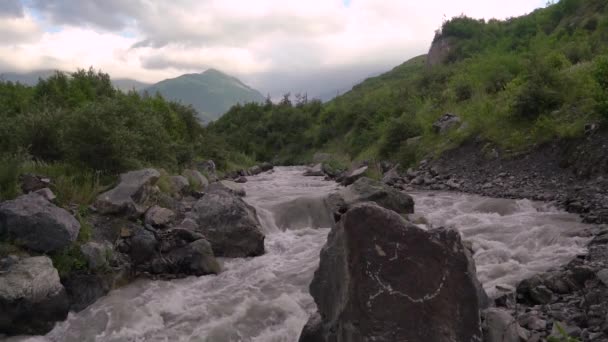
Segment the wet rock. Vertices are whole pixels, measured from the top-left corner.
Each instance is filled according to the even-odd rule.
[[[442,229],[425,231],[409,223],[396,213],[371,203],[364,203],[354,207],[345,214],[336,228],[332,230],[322,251],[319,266],[309,288],[322,317],[321,341],[470,341],[481,340],[477,292],[474,285],[474,274],[468,273],[469,266],[459,234],[455,231]]]
[[[246,183],[248,181],[246,177],[242,176],[238,177],[234,180],[234,182],[239,183]]]
[[[246,196],[246,192],[244,188],[240,185],[232,181],[223,180],[221,181],[210,184],[207,188],[207,192],[225,191],[241,197]]]
[[[216,256],[237,257],[257,256],[264,253],[264,235],[261,231],[261,227],[257,217],[255,209],[246,203],[240,198],[224,191],[209,192],[195,204],[192,210],[191,217],[198,224],[197,231],[203,234],[211,244]]]
[[[325,174],[323,170],[323,165],[320,163],[308,168],[304,173],[304,176],[324,176]]]
[[[143,228],[139,227],[130,232],[132,235],[128,237],[129,253],[130,257],[134,264],[141,264],[145,263],[153,258],[156,252],[158,244],[155,235],[151,232]]]
[[[434,132],[440,134],[444,134],[450,130],[460,125],[461,120],[457,115],[450,113],[446,113],[434,122],[432,126]]]
[[[364,165],[350,172],[345,175],[341,182],[343,186],[344,185],[347,186],[354,183],[356,181],[363,176],[368,169],[368,166]]]
[[[175,218],[175,214],[172,210],[168,209],[155,205],[146,211],[145,216],[144,222],[154,227],[165,227]]]
[[[62,280],[68,295],[71,310],[78,312],[83,310],[100,298],[108,294],[112,287],[112,278],[106,274],[94,274],[72,274]]]
[[[126,173],[120,175],[120,183],[114,188],[100,195],[95,202],[95,206],[100,213],[105,214],[122,214],[130,216],[138,216],[143,214],[147,208],[143,205],[147,200],[151,191],[150,187],[154,185],[160,176],[159,171],[152,169],[143,169],[145,170],[133,171]]]
[[[11,335],[20,334],[44,334],[52,329],[56,321],[64,320],[67,316],[69,307],[68,299],[64,288],[60,282],[59,276],[50,259],[44,256],[21,259],[15,264],[8,268],[6,272],[0,273],[0,332]]]
[[[183,174],[188,180],[191,185],[200,190],[204,189],[205,188],[209,185],[209,182],[206,177],[202,175],[199,171],[195,170],[184,170]]]
[[[52,252],[66,247],[76,240],[80,230],[80,223],[67,211],[54,205],[43,197],[35,193],[25,194],[14,200],[4,202],[0,204],[0,235],[6,234],[20,244],[32,250],[40,252]]]
[[[358,180],[353,184],[327,197],[327,204],[331,212],[336,213],[343,213],[356,204],[364,202],[373,202],[383,207],[394,211],[400,214],[412,214],[414,211],[414,200],[408,195],[391,187],[369,178],[364,177]]]
[[[175,248],[161,257],[157,257],[152,263],[151,269],[154,273],[161,274],[180,274],[200,276],[210,274],[218,274],[220,271],[220,266],[214,255],[212,248],[209,242],[202,238],[196,240],[188,243],[184,246],[179,248]],[[182,235],[178,237],[186,240],[193,237],[183,236],[184,231],[182,230]]]
[[[323,334],[323,324],[321,316],[317,311],[309,317],[309,319],[303,328],[300,336],[298,342],[321,342],[325,341]]]

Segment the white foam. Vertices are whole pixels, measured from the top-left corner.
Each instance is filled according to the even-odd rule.
[[[416,211],[424,215],[432,226],[437,227],[442,226],[453,227],[459,230],[465,239],[472,242],[479,279],[490,296],[497,295],[496,285],[504,284],[514,286],[520,281],[532,275],[566,263],[576,255],[584,252],[589,239],[582,234],[587,225],[581,223],[576,215],[565,213],[548,204],[526,200],[497,199],[454,193],[434,193],[422,192],[413,194],[416,205]]]

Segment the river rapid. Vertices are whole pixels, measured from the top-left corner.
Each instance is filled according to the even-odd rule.
[[[275,217],[282,217],[280,227],[285,228],[284,204],[298,198],[306,197],[319,198],[337,190],[338,186],[319,177],[302,177],[303,169],[296,167],[277,167],[274,173],[266,173],[250,178],[244,185],[247,192],[246,201],[256,208],[266,236],[266,255],[245,259],[221,259],[223,270],[222,274],[168,281],[140,280],[112,292],[80,313],[71,313],[66,321],[58,324],[47,336],[9,339],[15,341],[193,341],[226,342],[230,341],[289,342],[297,341],[300,332],[308,317],[316,308],[307,289],[319,262],[319,252],[326,240],[329,228],[306,228],[300,214],[295,224],[297,229],[279,229]],[[490,295],[496,295],[495,285],[512,285],[531,275],[565,263],[578,254],[583,253],[588,239],[583,232],[589,227],[581,223],[577,216],[563,212],[548,204],[522,200],[491,199],[472,195],[438,192],[412,193],[415,200],[416,212],[426,217],[428,224],[424,228],[448,226],[458,229],[466,240],[472,241],[479,278]]]

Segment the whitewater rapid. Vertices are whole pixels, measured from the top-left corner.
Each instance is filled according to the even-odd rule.
[[[186,341],[225,342],[250,341],[263,342],[292,342],[297,340],[302,327],[315,306],[307,288],[318,264],[319,252],[326,240],[329,229],[300,228],[283,230],[277,227],[274,218],[282,204],[301,197],[320,197],[337,190],[336,183],[323,181],[321,177],[302,177],[303,168],[279,168],[274,172],[251,177],[245,185],[247,193],[246,200],[256,208],[266,236],[266,255],[245,259],[221,259],[223,270],[222,274],[168,281],[141,280],[112,292],[80,313],[71,313],[66,321],[58,324],[47,336],[12,339],[22,341]],[[588,238],[584,236],[585,227],[576,216],[562,212],[549,205],[525,200],[501,200],[454,193],[421,193],[413,193],[416,205],[416,212],[428,218],[428,227],[449,226],[457,229],[473,244],[479,277],[490,295],[495,294],[495,286],[502,284],[513,285],[532,274],[563,264],[578,254],[584,252]]]

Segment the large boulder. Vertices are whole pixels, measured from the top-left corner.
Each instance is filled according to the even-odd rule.
[[[206,190],[208,192],[220,192],[224,191],[241,197],[246,196],[246,192],[244,188],[239,184],[235,182],[226,180],[215,182],[209,185]]]
[[[206,194],[195,204],[190,215],[198,225],[197,230],[204,235],[211,244],[216,256],[235,257],[257,256],[264,253],[264,235],[261,231],[261,227],[257,217],[255,209],[246,203],[240,198],[226,191],[214,191]]]
[[[98,196],[95,206],[100,213],[105,214],[125,214],[130,216],[134,216],[143,214],[147,208],[143,205],[148,198],[151,188],[160,177],[160,173],[154,169],[144,169],[137,171],[133,171],[126,173],[120,175],[120,182],[116,187]]]
[[[409,223],[396,213],[382,208],[372,203],[363,203],[352,208],[344,216],[336,228],[331,231],[326,244],[321,252],[320,263],[309,288],[319,311],[322,324],[308,323],[307,341],[333,341],[337,342],[356,341],[481,341],[481,332],[477,293],[474,283],[475,274],[469,274],[469,262],[459,234],[453,230],[440,229],[425,231]]]
[[[432,126],[434,132],[438,134],[443,134],[460,125],[461,119],[457,115],[450,113],[446,113],[434,122]]]
[[[329,195],[326,200],[329,210],[336,215],[343,213],[356,204],[364,202],[374,202],[382,207],[392,210],[400,214],[412,214],[414,211],[414,202],[412,197],[380,182],[365,177],[361,178],[351,185],[335,193]]]
[[[342,179],[341,181],[342,185],[348,186],[348,185],[352,184],[356,181],[363,176],[368,169],[368,165],[364,165],[347,173]]]
[[[40,256],[22,259],[7,268],[0,271],[0,333],[12,335],[17,334],[44,334],[52,329],[56,321],[64,320],[67,316],[69,308],[68,298],[65,290],[60,281],[57,270],[53,266],[52,262],[47,256]]]
[[[52,252],[66,247],[76,240],[80,230],[80,224],[70,213],[63,209],[56,206],[40,195],[35,193],[25,194],[14,200],[3,202],[0,206],[0,235],[6,235],[17,243],[37,252]]]

